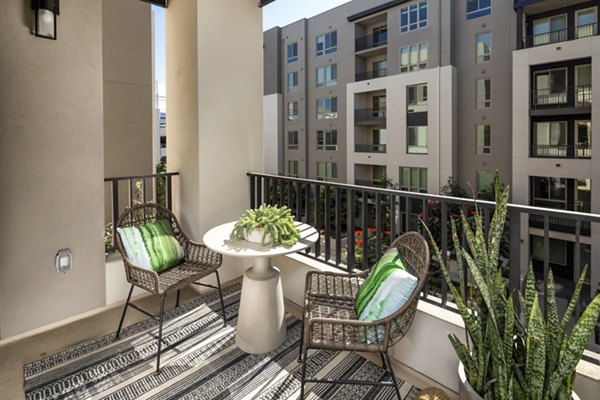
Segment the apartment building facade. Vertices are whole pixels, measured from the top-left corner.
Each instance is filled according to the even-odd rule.
[[[435,193],[452,177],[477,191],[488,188],[494,171],[498,170],[506,183],[511,181],[511,105],[512,98],[510,58],[514,45],[516,15],[511,2],[422,0],[367,1],[355,0],[322,14],[265,32],[265,134],[268,171],[293,176],[375,185],[384,176],[403,187]]]
[[[374,186],[384,175],[405,190],[437,193],[451,176],[467,191],[476,194],[489,188],[496,170],[505,184],[511,185],[511,201],[518,204],[600,213],[600,155],[591,149],[600,124],[600,111],[591,99],[600,97],[599,69],[598,0],[355,0],[316,16],[265,32],[265,141],[270,160],[266,172]],[[544,218],[531,216],[520,222],[531,235],[521,238],[523,265],[528,265],[530,255],[537,271],[543,270],[543,251],[550,251],[550,266],[560,278],[572,282],[584,265],[600,258],[600,246],[590,246],[600,235],[593,226],[570,227],[565,221],[551,221],[546,228],[552,231],[550,243],[543,243]],[[600,277],[588,276],[595,288]]]
[[[591,100],[600,98],[600,38],[598,34],[598,1],[528,1],[514,1],[517,20],[517,48],[513,53],[512,83],[513,87],[512,122],[513,202],[588,213],[600,213],[600,154],[592,148],[599,135],[600,106]],[[544,268],[543,258],[546,251],[550,257],[549,266],[565,283],[576,279],[585,265],[600,259],[600,233],[594,224],[578,224],[559,219],[530,218],[520,224],[529,224],[529,237],[521,238],[522,246],[530,250],[535,269],[541,272]],[[588,272],[587,280],[593,287],[597,287],[600,277]],[[544,228],[550,231],[549,241],[544,243]]]

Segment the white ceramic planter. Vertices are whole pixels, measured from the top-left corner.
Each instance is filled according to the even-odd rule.
[[[261,228],[257,228],[248,233],[245,236],[245,240],[252,243],[262,244],[262,238],[264,231],[265,230]],[[272,242],[271,235],[267,234],[264,241],[264,245],[268,245]]]
[[[459,382],[459,400],[484,400],[478,393],[476,393],[467,380],[463,364],[460,361],[458,366]],[[572,400],[580,400],[580,399],[575,392],[572,392]]]

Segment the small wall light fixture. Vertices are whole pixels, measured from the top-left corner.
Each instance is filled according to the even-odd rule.
[[[57,36],[57,22],[56,18],[59,14],[59,0],[31,0],[31,7],[34,12],[34,28],[33,33],[38,37],[56,40]]]

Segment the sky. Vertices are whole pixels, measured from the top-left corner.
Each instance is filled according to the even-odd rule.
[[[284,26],[303,18],[309,18],[316,15],[350,1],[351,0],[278,0],[263,7],[263,31],[271,28],[275,26]],[[157,82],[157,88],[159,96],[166,96],[166,91],[165,84],[166,80],[165,69],[165,12],[163,8],[155,6],[151,6],[155,16],[155,78]],[[160,110],[164,110],[164,102],[159,102]]]

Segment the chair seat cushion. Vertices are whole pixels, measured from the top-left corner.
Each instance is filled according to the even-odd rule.
[[[183,251],[175,236],[168,220],[162,218],[162,220],[144,225],[128,227],[121,227],[117,228],[120,237],[128,257],[137,265],[142,268],[159,272],[163,271],[180,263],[184,256]]]
[[[411,296],[417,285],[418,279],[405,270],[406,268],[400,254],[396,248],[392,248],[386,251],[359,290],[356,299],[356,313],[360,321],[374,321],[382,319],[394,313],[404,306]]]

